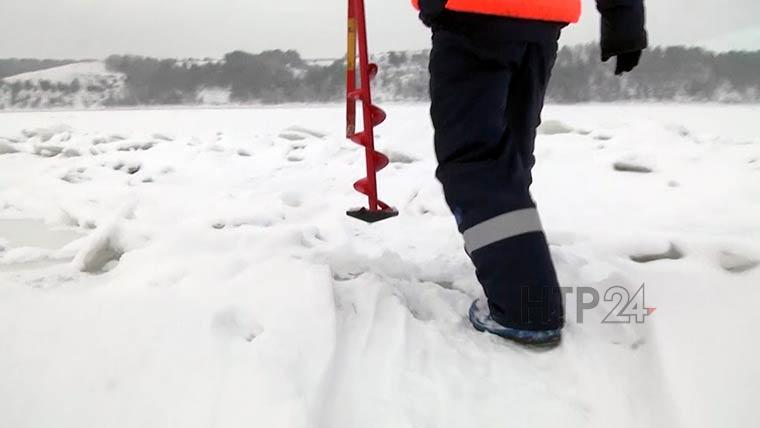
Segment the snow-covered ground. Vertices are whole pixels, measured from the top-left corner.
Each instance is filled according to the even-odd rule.
[[[760,386],[757,303],[760,298],[760,114],[758,106],[616,105],[548,107],[538,144],[534,191],[564,286],[646,288],[646,305],[658,309],[644,324],[601,324],[612,303],[585,312],[582,324],[575,315],[575,294],[568,299],[569,321],[563,346],[549,353],[526,350],[470,329],[464,312],[480,290],[436,181],[426,105],[395,105],[379,131],[378,144],[394,161],[381,175],[381,196],[402,211],[398,218],[370,226],[344,216],[344,209],[364,203],[351,186],[364,166],[360,149],[344,140],[342,107],[10,113],[0,114],[0,427],[330,427],[673,427],[758,426],[756,407]]]

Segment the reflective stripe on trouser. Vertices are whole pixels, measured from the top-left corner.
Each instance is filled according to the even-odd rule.
[[[467,230],[463,233],[465,242],[465,248],[469,254],[496,242],[524,234],[534,232],[542,232],[542,227],[537,209],[533,208],[528,208],[503,214],[483,222]]]
[[[534,143],[544,96],[557,48],[556,42],[494,42],[509,39],[508,35],[467,35],[440,29],[434,32],[430,66],[431,115],[435,130],[435,149],[439,164],[436,175],[442,184],[446,200],[456,218],[478,278],[488,298],[491,314],[497,322],[507,327],[528,330],[546,330],[560,328],[564,321],[564,313],[558,281],[546,239],[530,191]]]

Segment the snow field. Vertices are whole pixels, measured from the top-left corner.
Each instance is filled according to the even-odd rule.
[[[748,426],[754,416],[752,399],[758,392],[757,345],[746,337],[759,318],[752,303],[760,296],[760,136],[754,126],[757,106],[605,105],[548,107],[538,143],[534,191],[564,286],[647,288],[647,305],[658,309],[644,324],[602,325],[611,303],[584,313],[583,324],[575,316],[576,295],[568,297],[569,322],[563,347],[551,352],[533,352],[473,331],[464,318],[469,305],[481,292],[433,173],[435,166],[427,105],[391,105],[388,121],[379,128],[377,144],[393,161],[380,175],[381,197],[399,208],[400,218],[369,226],[344,216],[345,209],[364,203],[350,185],[364,172],[361,148],[344,140],[341,107],[9,113],[0,116],[0,269],[0,427],[159,427],[170,426],[365,427],[558,426]]]

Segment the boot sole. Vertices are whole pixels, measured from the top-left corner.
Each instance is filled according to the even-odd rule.
[[[561,336],[542,342],[526,340],[509,336],[505,336],[494,333],[478,325],[472,324],[475,329],[476,330],[482,333],[487,333],[518,344],[543,350],[554,349],[561,345],[562,340]]]

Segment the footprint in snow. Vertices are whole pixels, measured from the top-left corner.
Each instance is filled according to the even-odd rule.
[[[219,311],[213,316],[211,323],[211,328],[218,336],[235,339],[241,339],[247,342],[253,342],[263,331],[263,329],[251,314],[239,308],[233,307],[229,307]]]
[[[101,136],[96,136],[92,138],[90,142],[92,146],[105,144],[110,142],[110,141],[107,137]]]
[[[645,338],[639,338],[630,345],[630,349],[634,350],[635,351],[642,347],[643,346],[647,343]]]
[[[544,135],[552,135],[569,134],[575,131],[575,129],[558,120],[548,120],[543,122],[540,126],[538,130],[539,134]]]
[[[74,148],[67,148],[62,152],[62,156],[68,158],[79,157],[82,155],[80,151]]]
[[[229,220],[219,220],[212,224],[211,227],[218,230],[222,230],[228,228],[236,228],[246,226],[251,226],[265,228],[271,227],[280,221],[284,220],[285,216],[281,213],[274,213],[269,212],[265,213],[261,213],[246,217]]]
[[[299,133],[291,132],[283,132],[278,135],[279,138],[290,141],[301,141],[306,139],[307,138],[303,135]]]
[[[362,271],[360,272],[344,272],[332,270],[332,279],[337,282],[344,282],[351,281],[357,278],[367,272]]]
[[[638,173],[652,173],[654,169],[650,167],[638,162],[634,161],[619,161],[614,163],[613,167],[615,171],[623,172]]]
[[[81,272],[96,274],[101,274],[112,270],[118,263],[125,251],[117,242],[117,237],[109,232],[101,233],[95,231],[95,236],[90,239],[86,246],[81,249],[79,254],[75,257],[75,262]]]
[[[658,253],[657,252],[647,253],[648,252],[632,255],[630,257],[631,260],[638,263],[648,263],[661,260],[677,260],[681,259],[685,256],[683,252],[674,244],[670,243],[669,249],[664,252]]]
[[[117,147],[117,151],[127,152],[132,151],[145,151],[150,149],[159,143],[154,141],[150,141],[148,142],[125,142],[121,144]]]
[[[303,197],[300,193],[294,192],[286,192],[281,195],[281,199],[284,204],[290,207],[300,207],[303,203]]]
[[[22,138],[6,136],[4,137],[0,137],[0,142],[11,144],[14,144],[22,142]]]
[[[165,135],[160,133],[154,133],[152,136],[152,138],[168,142],[174,141],[174,138],[170,136]]]
[[[722,251],[719,256],[719,261],[721,268],[730,273],[738,274],[746,272],[760,266],[760,260],[755,259],[748,256],[736,253],[732,251]]]
[[[48,145],[38,145],[34,147],[34,154],[42,157],[46,157],[50,158],[59,155],[63,151],[63,147],[61,146],[46,144]]]
[[[94,136],[90,141],[91,145],[95,146],[97,145],[101,145],[113,143],[118,143],[126,141],[128,137],[118,134],[113,134],[108,136],[98,135]]]
[[[305,248],[313,248],[327,242],[326,238],[322,235],[318,228],[314,227],[305,230],[301,232],[300,237],[300,245]]]
[[[3,142],[5,141],[0,141],[0,155],[13,154],[18,152],[19,150],[14,147],[9,143]]]
[[[52,140],[55,136],[59,135],[70,134],[71,128],[65,125],[54,125],[46,128],[26,129],[22,130],[22,135],[28,139],[37,138],[42,142],[46,142]]]
[[[61,180],[69,183],[74,184],[90,181],[92,179],[86,175],[86,168],[82,167],[68,172],[62,177],[60,178]]]
[[[291,126],[284,130],[289,131],[297,133],[303,134],[319,139],[325,138],[327,134],[322,132],[307,128],[299,126]]]
[[[402,152],[396,151],[388,151],[386,153],[391,163],[410,164],[418,161],[418,159],[412,156]]]
[[[134,175],[141,170],[141,164],[126,164],[122,162],[118,162],[111,167],[115,171],[119,171],[124,172],[130,175]]]
[[[680,125],[674,125],[676,126],[671,126],[670,128],[673,132],[682,137],[687,138],[691,136],[692,134],[690,130],[684,126]]]

